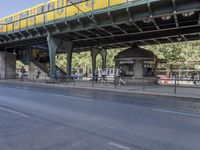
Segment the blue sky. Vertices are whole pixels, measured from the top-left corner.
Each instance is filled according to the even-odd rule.
[[[11,14],[22,10],[30,7],[40,3],[42,2],[46,2],[48,0],[0,0],[0,18],[7,16]]]

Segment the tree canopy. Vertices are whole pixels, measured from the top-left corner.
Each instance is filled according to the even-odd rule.
[[[195,62],[196,65],[194,66],[195,68],[200,70],[200,41],[193,41],[191,42],[186,42],[174,43],[164,44],[154,45],[144,46],[144,48],[148,49],[154,52],[158,57],[158,58],[167,60],[168,62],[172,64],[177,63],[183,63],[181,64],[186,65],[190,62]],[[73,68],[79,67],[82,68],[90,68],[92,67],[91,60],[91,54],[89,50],[88,52],[74,53],[73,55],[73,59],[72,64]],[[121,51],[125,49],[109,49],[111,50],[107,50],[107,68],[111,68],[115,67],[114,57]],[[67,62],[66,58],[66,54],[59,54],[56,59],[61,65],[66,66]],[[97,67],[100,68],[102,64],[100,63],[102,62],[101,57],[97,56]],[[18,62],[16,66],[21,66],[22,64]]]

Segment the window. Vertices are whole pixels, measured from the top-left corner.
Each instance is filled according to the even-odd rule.
[[[30,11],[30,16],[32,16],[36,14],[36,9],[35,8],[31,10]]]
[[[6,24],[11,23],[13,21],[13,17],[8,17],[10,18],[6,18],[5,21]]]
[[[20,14],[20,19],[23,19],[28,17],[29,16],[29,12],[27,11]]]
[[[42,14],[44,11],[44,6],[41,6],[37,8],[37,14]]]
[[[19,16],[17,14],[15,17],[14,15],[14,19],[15,23],[14,21],[14,27],[17,27],[19,24],[18,19],[19,21]]]
[[[154,69],[155,65],[154,61],[144,61],[143,68],[144,66],[143,74],[144,72],[144,76],[153,76],[154,72]]]
[[[3,21],[0,21],[0,30],[3,30]]]
[[[19,19],[17,14],[15,17],[14,15],[14,21],[17,21]]]
[[[71,4],[71,2],[74,3],[79,3],[83,0],[68,0],[68,4]]]
[[[58,0],[57,3],[57,8],[61,8],[62,9],[58,9],[57,12],[59,14],[60,14],[64,11],[61,7],[65,6],[64,5],[64,1],[62,0]]]
[[[63,7],[64,5],[64,1],[62,0],[58,0],[57,3],[57,8]]]
[[[86,1],[86,7],[92,7],[92,1]]]
[[[49,3],[48,6],[48,10],[50,11],[54,9],[55,7],[55,3],[53,2],[54,3]]]

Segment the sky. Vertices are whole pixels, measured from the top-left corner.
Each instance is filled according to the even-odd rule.
[[[22,10],[30,7],[40,3],[42,2],[46,2],[48,0],[0,0],[0,18],[7,16],[11,14]]]

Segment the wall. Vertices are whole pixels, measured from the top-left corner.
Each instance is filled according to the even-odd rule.
[[[3,79],[5,78],[5,53],[4,52],[0,52],[0,78]]]
[[[0,73],[1,79],[11,79],[16,78],[16,56],[11,53],[6,53],[5,55],[5,52],[0,52]]]
[[[134,66],[134,78],[143,78],[143,61],[139,60],[136,60]]]

